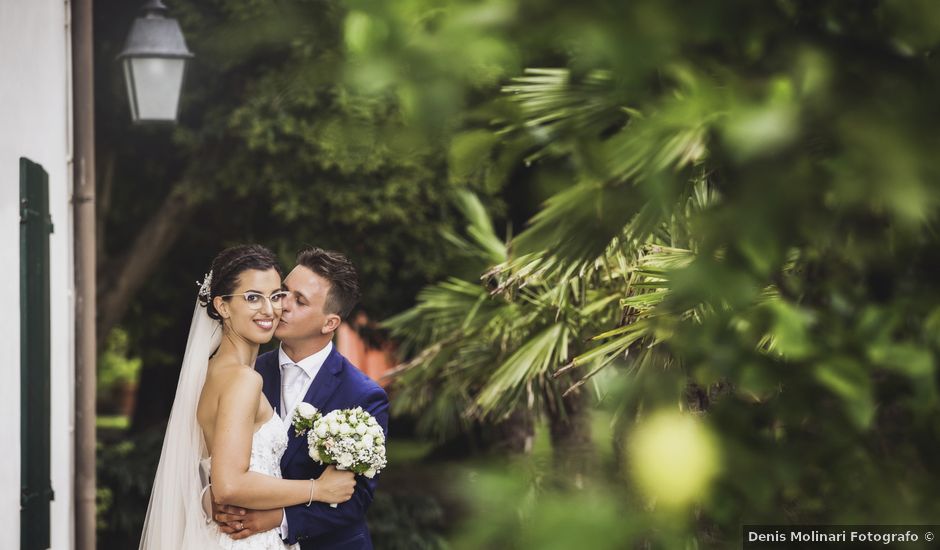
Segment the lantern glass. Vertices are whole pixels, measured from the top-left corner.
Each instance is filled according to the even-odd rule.
[[[124,61],[125,77],[131,102],[132,117],[135,122],[144,121],[175,121],[178,113],[178,106],[186,60],[182,58],[152,57],[126,57]]]

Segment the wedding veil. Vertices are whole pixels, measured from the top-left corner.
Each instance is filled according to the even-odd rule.
[[[207,525],[200,498],[205,483],[200,477],[200,461],[206,454],[204,439],[196,417],[197,404],[205,381],[209,358],[221,342],[221,325],[209,317],[206,309],[197,301],[193,316],[175,397],[170,416],[139,546],[140,550],[187,550],[220,549],[216,532]]]

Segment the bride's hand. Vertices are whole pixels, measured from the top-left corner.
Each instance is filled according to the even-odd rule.
[[[337,470],[333,465],[329,465],[326,469],[316,481],[315,487],[316,495],[315,500],[322,502],[333,504],[338,504],[348,501],[352,495],[356,484],[355,475],[353,472]]]
[[[235,540],[242,539],[255,534],[279,527],[284,513],[282,509],[264,510],[254,510],[225,505],[221,505],[215,508],[214,519],[219,525],[219,530]]]

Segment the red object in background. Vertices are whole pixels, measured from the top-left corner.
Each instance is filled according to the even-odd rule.
[[[365,314],[360,312],[352,322],[340,324],[336,341],[337,350],[363,372],[382,386],[387,386],[390,382],[390,378],[384,378],[385,374],[396,366],[395,353],[395,347],[392,341],[383,342],[379,348],[372,347],[356,330],[353,326],[367,326],[369,321]]]

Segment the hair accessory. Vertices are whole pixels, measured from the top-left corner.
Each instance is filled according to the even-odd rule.
[[[197,281],[197,285],[200,285],[198,295],[206,300],[210,297],[213,272],[210,269],[210,272],[204,276],[204,278],[201,283]]]

